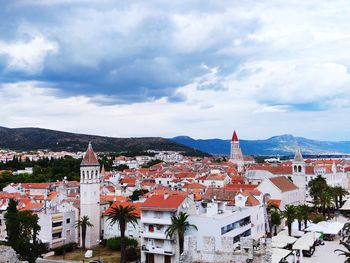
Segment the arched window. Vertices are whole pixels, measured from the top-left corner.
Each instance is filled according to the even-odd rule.
[[[298,172],[301,173],[302,171],[302,167],[300,165],[298,168]]]
[[[294,172],[297,172],[297,166],[294,166]]]

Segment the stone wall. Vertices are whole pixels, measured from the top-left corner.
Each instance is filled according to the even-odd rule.
[[[272,256],[271,239],[260,238],[257,242],[250,238],[241,238],[240,242],[240,246],[235,245],[232,237],[221,237],[221,247],[219,251],[215,246],[215,237],[203,237],[203,250],[197,250],[197,241],[196,237],[187,236],[189,237],[185,237],[185,245],[184,243],[185,250],[180,259],[180,263],[188,263],[192,262],[203,263],[207,263],[211,262],[218,263],[241,262],[262,263],[267,263],[272,262]]]
[[[0,263],[19,263],[19,260],[14,249],[8,246],[6,246],[0,245]]]

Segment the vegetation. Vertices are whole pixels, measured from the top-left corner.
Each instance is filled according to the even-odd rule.
[[[301,224],[304,220],[304,225],[305,229],[307,226],[307,222],[309,213],[309,209],[307,205],[298,205],[300,206],[296,206],[296,218],[298,221],[298,230],[301,231]]]
[[[315,207],[321,211],[324,218],[327,212],[328,218],[329,218],[332,209],[336,208],[337,210],[343,203],[343,197],[349,193],[345,189],[339,186],[334,187],[328,186],[325,179],[319,175],[314,179],[310,181],[308,185],[310,194],[313,199]]]
[[[140,196],[141,196],[149,192],[147,189],[136,189],[138,190],[134,190],[132,194],[132,195],[129,196],[129,199],[133,201],[139,200]]]
[[[89,220],[89,217],[87,216],[82,216],[77,222],[76,220],[75,227],[81,230],[82,244],[82,248],[85,249],[86,231],[88,227],[93,227],[93,226]]]
[[[0,147],[6,149],[30,151],[30,150],[47,149],[54,151],[73,151],[75,152],[85,150],[90,140],[93,144],[93,146],[96,151],[110,152],[116,152],[120,153],[125,152],[144,152],[148,150],[181,151],[186,155],[195,156],[209,156],[207,154],[184,145],[180,144],[168,139],[157,137],[131,138],[118,138],[99,136],[79,134],[36,128],[27,128],[11,129],[3,127],[0,127]]]
[[[21,260],[27,261],[30,263],[34,263],[40,254],[44,253],[45,247],[38,239],[37,236],[40,230],[40,227],[38,223],[38,216],[30,211],[17,211],[17,202],[12,199],[10,199],[6,214],[5,215],[6,229],[8,237],[7,238],[7,245],[11,246],[19,255]]]
[[[273,228],[274,226],[274,235],[277,235],[277,229],[278,227],[281,223],[281,218],[282,220],[280,212],[277,210],[273,210],[271,213],[271,224]]]
[[[350,223],[346,223],[343,228],[342,230],[343,236],[341,240],[340,239],[340,244],[342,244],[345,248],[347,250],[339,249],[334,250],[334,252],[341,252],[337,255],[344,255],[346,259],[344,262],[345,263],[350,263]]]
[[[75,243],[70,243],[66,244],[62,246],[58,247],[54,249],[55,255],[62,255],[68,252],[72,252],[77,246],[77,244]]]
[[[286,219],[286,221],[288,229],[288,235],[291,236],[292,226],[293,221],[296,219],[297,210],[295,206],[293,205],[286,205],[284,211],[282,211],[282,217]]]
[[[135,206],[131,205],[124,206],[120,205],[116,207],[111,207],[111,210],[108,216],[108,221],[109,219],[112,225],[117,223],[119,225],[121,242],[121,263],[125,263],[126,261],[126,243],[125,232],[127,224],[128,223],[130,223],[134,225],[137,224],[137,218],[135,214]]]
[[[167,228],[165,232],[167,236],[172,237],[176,234],[177,234],[179,241],[179,246],[180,254],[184,253],[183,252],[184,242],[184,237],[187,230],[192,227],[193,228],[197,230],[198,230],[196,226],[192,224],[190,224],[187,220],[189,215],[188,214],[184,212],[180,212],[178,216],[172,216],[172,224]]]
[[[75,159],[69,156],[64,157],[59,159],[52,159],[44,158],[40,160],[36,161],[31,161],[27,160],[22,163],[17,157],[6,163],[0,162],[0,169],[8,170],[10,171],[5,171],[0,174],[0,190],[7,185],[11,183],[44,182],[54,182],[58,180],[62,180],[65,176],[69,180],[80,180],[80,159]],[[13,175],[11,170],[16,170],[23,169],[26,167],[33,167],[33,174],[23,174]]]
[[[112,250],[119,251],[121,250],[121,237],[115,237],[108,239],[106,243],[107,247]],[[138,242],[137,240],[133,238],[125,237],[125,243],[127,247],[136,247],[138,246]]]

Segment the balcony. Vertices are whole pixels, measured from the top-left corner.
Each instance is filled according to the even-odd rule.
[[[52,228],[52,232],[53,234],[57,233],[62,232],[63,228],[62,226],[57,226]]]
[[[175,255],[175,250],[171,248],[167,248],[154,246],[150,246],[142,245],[141,249],[142,251],[142,252],[155,254],[168,255]]]
[[[165,232],[161,231],[162,232],[153,231],[155,232],[145,231],[142,233],[142,237],[146,238],[159,239],[163,239],[171,240],[175,239],[168,236],[166,236]]]
[[[141,217],[141,223],[152,224],[167,225],[171,225],[171,218],[169,217]]]

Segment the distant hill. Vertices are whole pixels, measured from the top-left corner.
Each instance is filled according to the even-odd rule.
[[[53,151],[82,151],[86,150],[89,141],[91,141],[95,151],[114,152],[123,152],[127,151],[132,152],[138,152],[148,150],[163,150],[182,151],[187,155],[198,156],[209,155],[200,151],[192,149],[191,147],[180,144],[168,139],[157,137],[129,138],[119,138],[100,136],[73,133],[37,128],[12,128],[0,127],[0,148],[6,149],[27,151],[34,150],[45,149]]]
[[[279,136],[275,136],[265,140],[240,140],[240,145],[244,154],[247,155],[289,155],[294,154],[295,151],[299,146],[304,154],[316,155],[337,154],[350,154],[350,141],[341,141],[337,142],[313,140],[300,137],[295,137],[292,135],[281,135]],[[212,139],[196,139],[186,136],[179,136],[172,139],[173,141],[214,155],[228,155],[230,150],[230,140]]]

